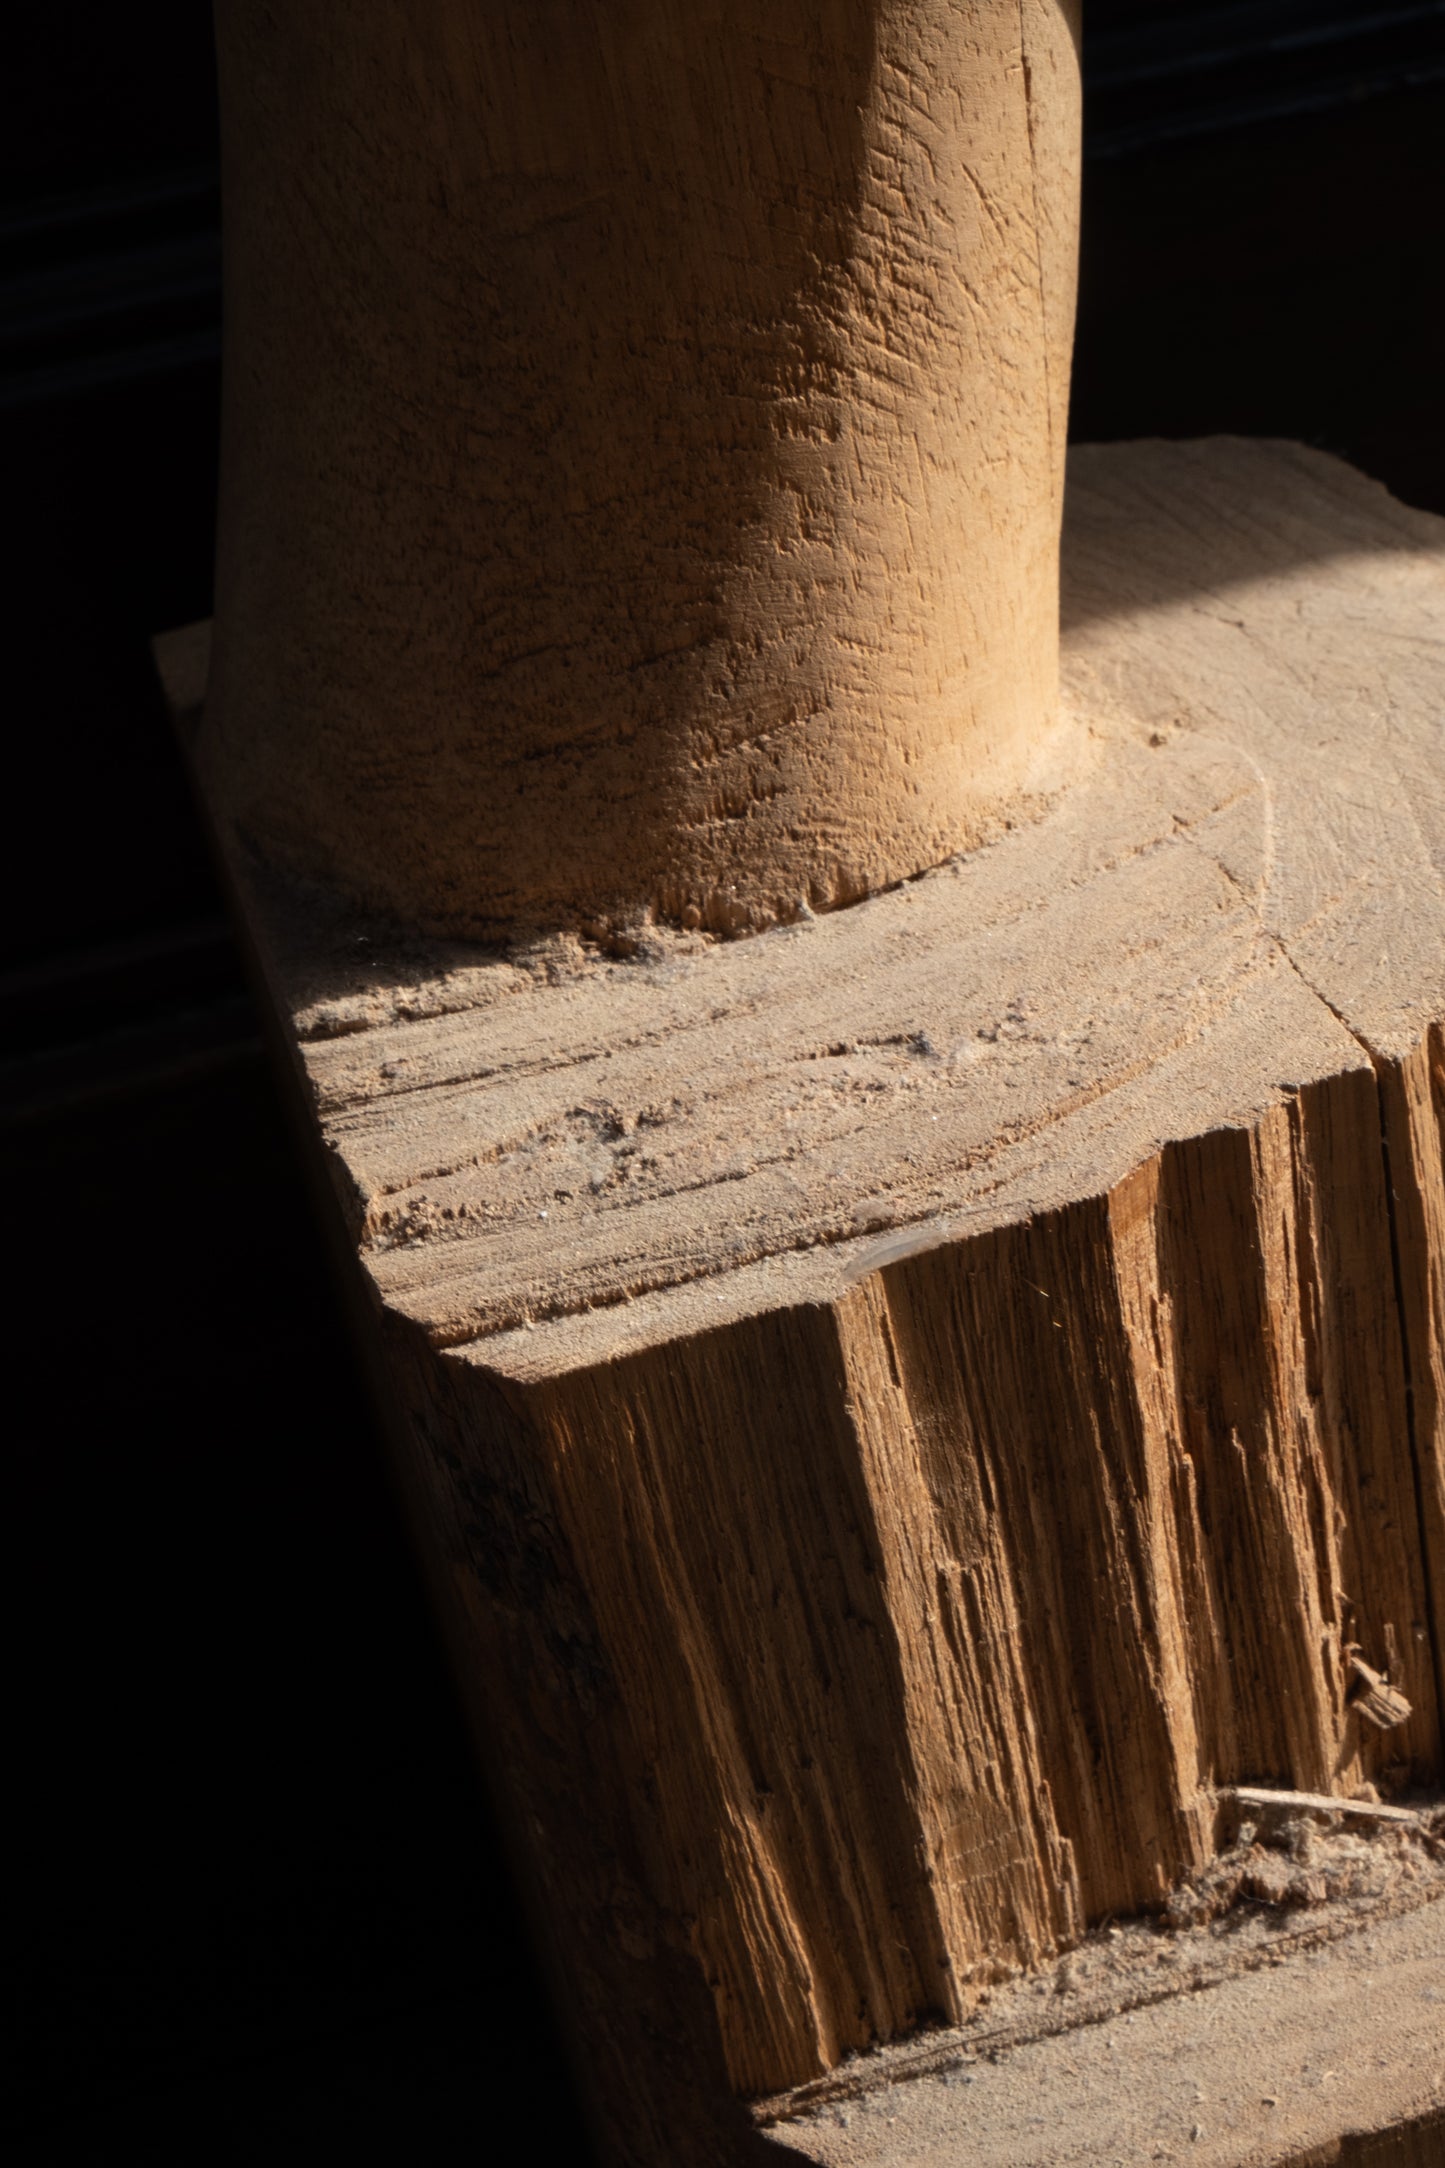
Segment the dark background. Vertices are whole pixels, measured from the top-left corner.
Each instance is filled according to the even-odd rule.
[[[4,1403],[8,1624],[6,1950],[17,1994],[0,2127],[14,2160],[214,2162],[511,2159],[490,2089],[531,2098],[536,2155],[586,2162],[569,2083],[391,1496],[150,667],[150,633],[209,614],[220,322],[214,93],[207,12],[186,0],[129,9],[53,1],[8,30],[0,150],[0,419],[7,552],[0,937],[0,1136],[12,1271]],[[1445,511],[1445,0],[1259,0],[1198,11],[1155,0],[1090,0],[1085,235],[1073,435],[1281,433],[1343,453],[1413,504]]]

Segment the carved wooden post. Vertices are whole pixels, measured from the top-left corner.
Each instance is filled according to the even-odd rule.
[[[235,0],[220,11],[226,140],[228,355],[218,649],[207,758],[237,816],[274,857],[416,924],[485,937],[564,925],[623,940],[647,919],[736,933],[855,900],[967,848],[1020,793],[1057,784],[1057,556],[1075,267],[1078,89],[1073,30],[1058,0],[994,0],[969,10],[917,0],[743,0],[743,5],[381,4],[275,11]]]
[[[1075,25],[1057,0],[799,0],[225,5],[220,10],[227,205],[226,425],[218,625],[199,765],[241,904],[306,1087],[436,1583],[555,1958],[606,2147],[639,2164],[744,2160],[764,2144],[739,2102],[795,2087],[1067,1948],[1092,1920],[1155,1904],[1211,1854],[1220,1788],[1253,1780],[1337,1794],[1440,1775],[1437,1637],[1445,1604],[1440,1020],[1445,1017],[1445,775],[1424,662],[1438,615],[1440,528],[1324,457],[1281,446],[1121,447],[1080,455],[1071,483],[1061,696],[1058,551],[1078,174]]]

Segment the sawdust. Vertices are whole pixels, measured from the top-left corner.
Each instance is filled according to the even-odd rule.
[[[1340,1812],[1220,1808],[1234,1823],[1234,1838],[1201,1873],[1181,1885],[1154,1916],[1102,1924],[1056,1962],[1033,1973],[1015,1972],[986,1993],[969,2021],[852,2056],[822,2079],[754,2103],[759,2126],[774,2127],[918,2078],[959,2077],[978,2062],[996,2061],[1024,2044],[1107,2021],[1181,1994],[1212,1988],[1235,1976],[1275,1965],[1445,1896],[1445,1800],[1419,1798],[1414,1825],[1380,1823],[1344,1828]]]
[[[1348,1830],[1321,1813],[1284,1805],[1274,1812],[1251,1807],[1239,1816],[1236,1837],[1202,1872],[1172,1892],[1161,1917],[1164,1925],[1175,1930],[1208,1927],[1243,1906],[1287,1911],[1329,1906],[1370,1906],[1441,1881],[1445,1857],[1445,1806],[1425,1807],[1415,1827],[1385,1824],[1364,1830]]]
[[[959,2044],[952,2060],[907,2083],[875,2086],[774,2125],[768,2137],[779,2158],[803,2159],[820,2168],[1131,2168],[1154,2161],[1189,2162],[1191,2168],[1339,2168],[1346,2162],[1404,2168],[1438,2168],[1445,2132],[1445,1905],[1427,1902],[1393,1918],[1378,1912],[1348,1915],[1327,1946],[1292,1934],[1275,1936],[1264,1959],[1195,1984],[1210,1991],[1165,1994],[1147,2005],[1101,2010],[1057,2032]]]

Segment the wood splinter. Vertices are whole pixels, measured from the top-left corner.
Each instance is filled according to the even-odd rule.
[[[1411,1702],[1355,1653],[1350,1659],[1350,1667],[1355,1683],[1350,1695],[1350,1706],[1369,1722],[1381,1730],[1389,1730],[1406,1722],[1413,1713]]]
[[[1250,1786],[1233,1786],[1221,1795],[1238,1806],[1284,1815],[1304,1813],[1363,1819],[1402,1827],[1419,1828],[1424,1825],[1419,1811],[1391,1805],[1376,1798],[1341,1798],[1326,1794]]]
[[[1445,1567],[1445,777],[1440,718],[1445,529],[1323,455],[1287,445],[1117,445],[1073,453],[1058,571],[1077,194],[1077,21],[1056,0],[742,0],[320,6],[221,5],[228,336],[217,626],[196,760],[238,906],[283,1033],[440,1604],[535,1903],[606,2157],[646,2168],[777,2159],[746,2103],[820,2078],[853,2051],[968,2014],[1000,1978],[1047,1963],[1099,1920],[1155,1907],[1211,1858],[1219,1791],[1355,1810],[1364,1785],[1440,1784]]]

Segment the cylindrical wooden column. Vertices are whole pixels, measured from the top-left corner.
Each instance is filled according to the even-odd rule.
[[[1057,546],[1074,282],[1078,90],[1071,0],[417,0],[221,0],[219,23],[225,139],[227,364],[216,660],[202,755],[214,789],[261,854],[416,926],[492,938],[563,925],[623,943],[648,918],[736,933],[850,901],[949,857],[1062,771],[1057,714]]]

